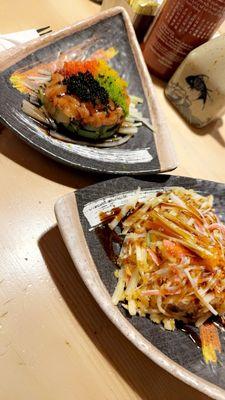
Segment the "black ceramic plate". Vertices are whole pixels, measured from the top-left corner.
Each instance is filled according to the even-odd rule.
[[[164,121],[163,116],[154,94],[151,81],[145,65],[131,24],[124,10],[116,8],[105,12],[85,21],[33,42],[16,50],[9,51],[6,57],[0,57],[0,89],[1,96],[0,109],[0,120],[7,125],[24,140],[34,147],[50,157],[74,167],[107,173],[139,174],[154,173],[175,169],[177,164],[167,126]],[[25,95],[21,94],[11,86],[9,79],[12,73],[23,68],[28,69],[35,64],[39,64],[47,60],[53,60],[76,45],[90,43],[85,51],[86,58],[97,49],[115,47],[119,53],[111,60],[111,64],[129,84],[129,93],[137,95],[144,99],[142,110],[145,117],[149,118],[153,125],[155,134],[145,127],[141,127],[136,135],[122,146],[110,149],[100,149],[62,142],[47,135],[33,119],[24,114],[21,110],[21,103]]]
[[[225,218],[225,185],[213,182],[181,177],[169,176],[153,176],[151,181],[129,178],[119,178],[103,182],[78,191],[59,200],[56,206],[56,215],[63,238],[81,276],[89,289],[101,307],[120,330],[142,351],[157,363],[177,377],[201,391],[214,398],[219,399],[225,399],[225,379],[224,368],[225,342],[225,333],[220,332],[222,351],[220,358],[221,362],[211,367],[205,364],[200,350],[190,339],[186,334],[179,330],[172,332],[163,330],[161,326],[153,323],[149,319],[136,316],[130,317],[121,306],[115,308],[111,302],[111,296],[117,283],[114,274],[115,266],[107,255],[101,242],[93,227],[96,223],[100,210],[109,210],[115,205],[123,204],[124,196],[140,187],[142,191],[156,191],[173,186],[181,186],[193,189],[202,194],[213,194],[215,210],[224,222]]]

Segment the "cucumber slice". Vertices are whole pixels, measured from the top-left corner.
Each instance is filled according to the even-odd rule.
[[[56,108],[55,111],[54,115],[52,116],[56,123],[59,124],[61,123],[62,124],[66,127],[70,124],[70,118],[61,111],[60,109]]]
[[[53,119],[57,124],[62,124],[65,126],[69,125],[70,121],[70,119],[63,111],[56,107],[49,101],[47,99],[45,96],[43,91],[42,88],[39,88],[38,95],[39,100],[41,103],[45,108],[47,112]]]
[[[80,136],[91,139],[96,140],[101,140],[109,138],[118,130],[118,125],[114,125],[110,126],[101,126],[103,127],[93,129],[93,126],[91,131],[89,130],[89,126],[85,126],[77,128],[77,134]]]
[[[39,87],[37,97],[38,95],[38,98],[42,106],[44,103],[44,96],[45,98],[44,92],[42,87]]]

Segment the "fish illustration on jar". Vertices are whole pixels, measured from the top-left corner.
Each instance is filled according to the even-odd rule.
[[[195,90],[200,93],[196,100],[202,100],[203,104],[203,108],[204,107],[207,100],[210,96],[209,92],[212,92],[212,90],[208,88],[205,81],[210,78],[208,76],[203,74],[198,74],[200,75],[191,75],[186,77],[185,79],[191,90]]]
[[[165,90],[166,96],[185,119],[191,124],[199,128],[203,127],[212,121],[222,116],[225,111],[225,78],[224,74],[225,56],[225,33],[192,50],[179,67],[170,80]],[[179,96],[176,94],[179,87]],[[181,98],[183,96],[183,102]]]

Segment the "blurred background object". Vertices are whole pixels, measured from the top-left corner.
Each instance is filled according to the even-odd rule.
[[[102,11],[116,6],[121,6],[125,8],[129,15],[133,24],[137,37],[138,41],[141,43],[143,40],[147,31],[152,23],[162,1],[163,0],[104,0],[102,6]]]
[[[165,0],[153,24],[145,38],[143,49],[144,57],[150,71],[160,78],[167,80],[171,77],[177,68],[189,52],[198,46],[209,40],[219,27],[222,22],[225,18],[225,0],[193,0]]]
[[[224,74],[225,56],[225,35],[222,35],[200,46],[191,52],[182,63],[171,79],[165,91],[167,97],[186,120],[191,124],[199,128],[207,125],[213,120],[221,116],[225,110],[225,78]]]

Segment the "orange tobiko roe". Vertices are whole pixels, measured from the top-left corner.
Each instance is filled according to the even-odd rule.
[[[84,73],[88,71],[94,76],[95,76],[99,67],[99,62],[96,60],[87,60],[85,61],[73,61],[65,62],[62,70],[61,71],[62,74],[67,77],[69,76],[78,74],[79,72]]]

